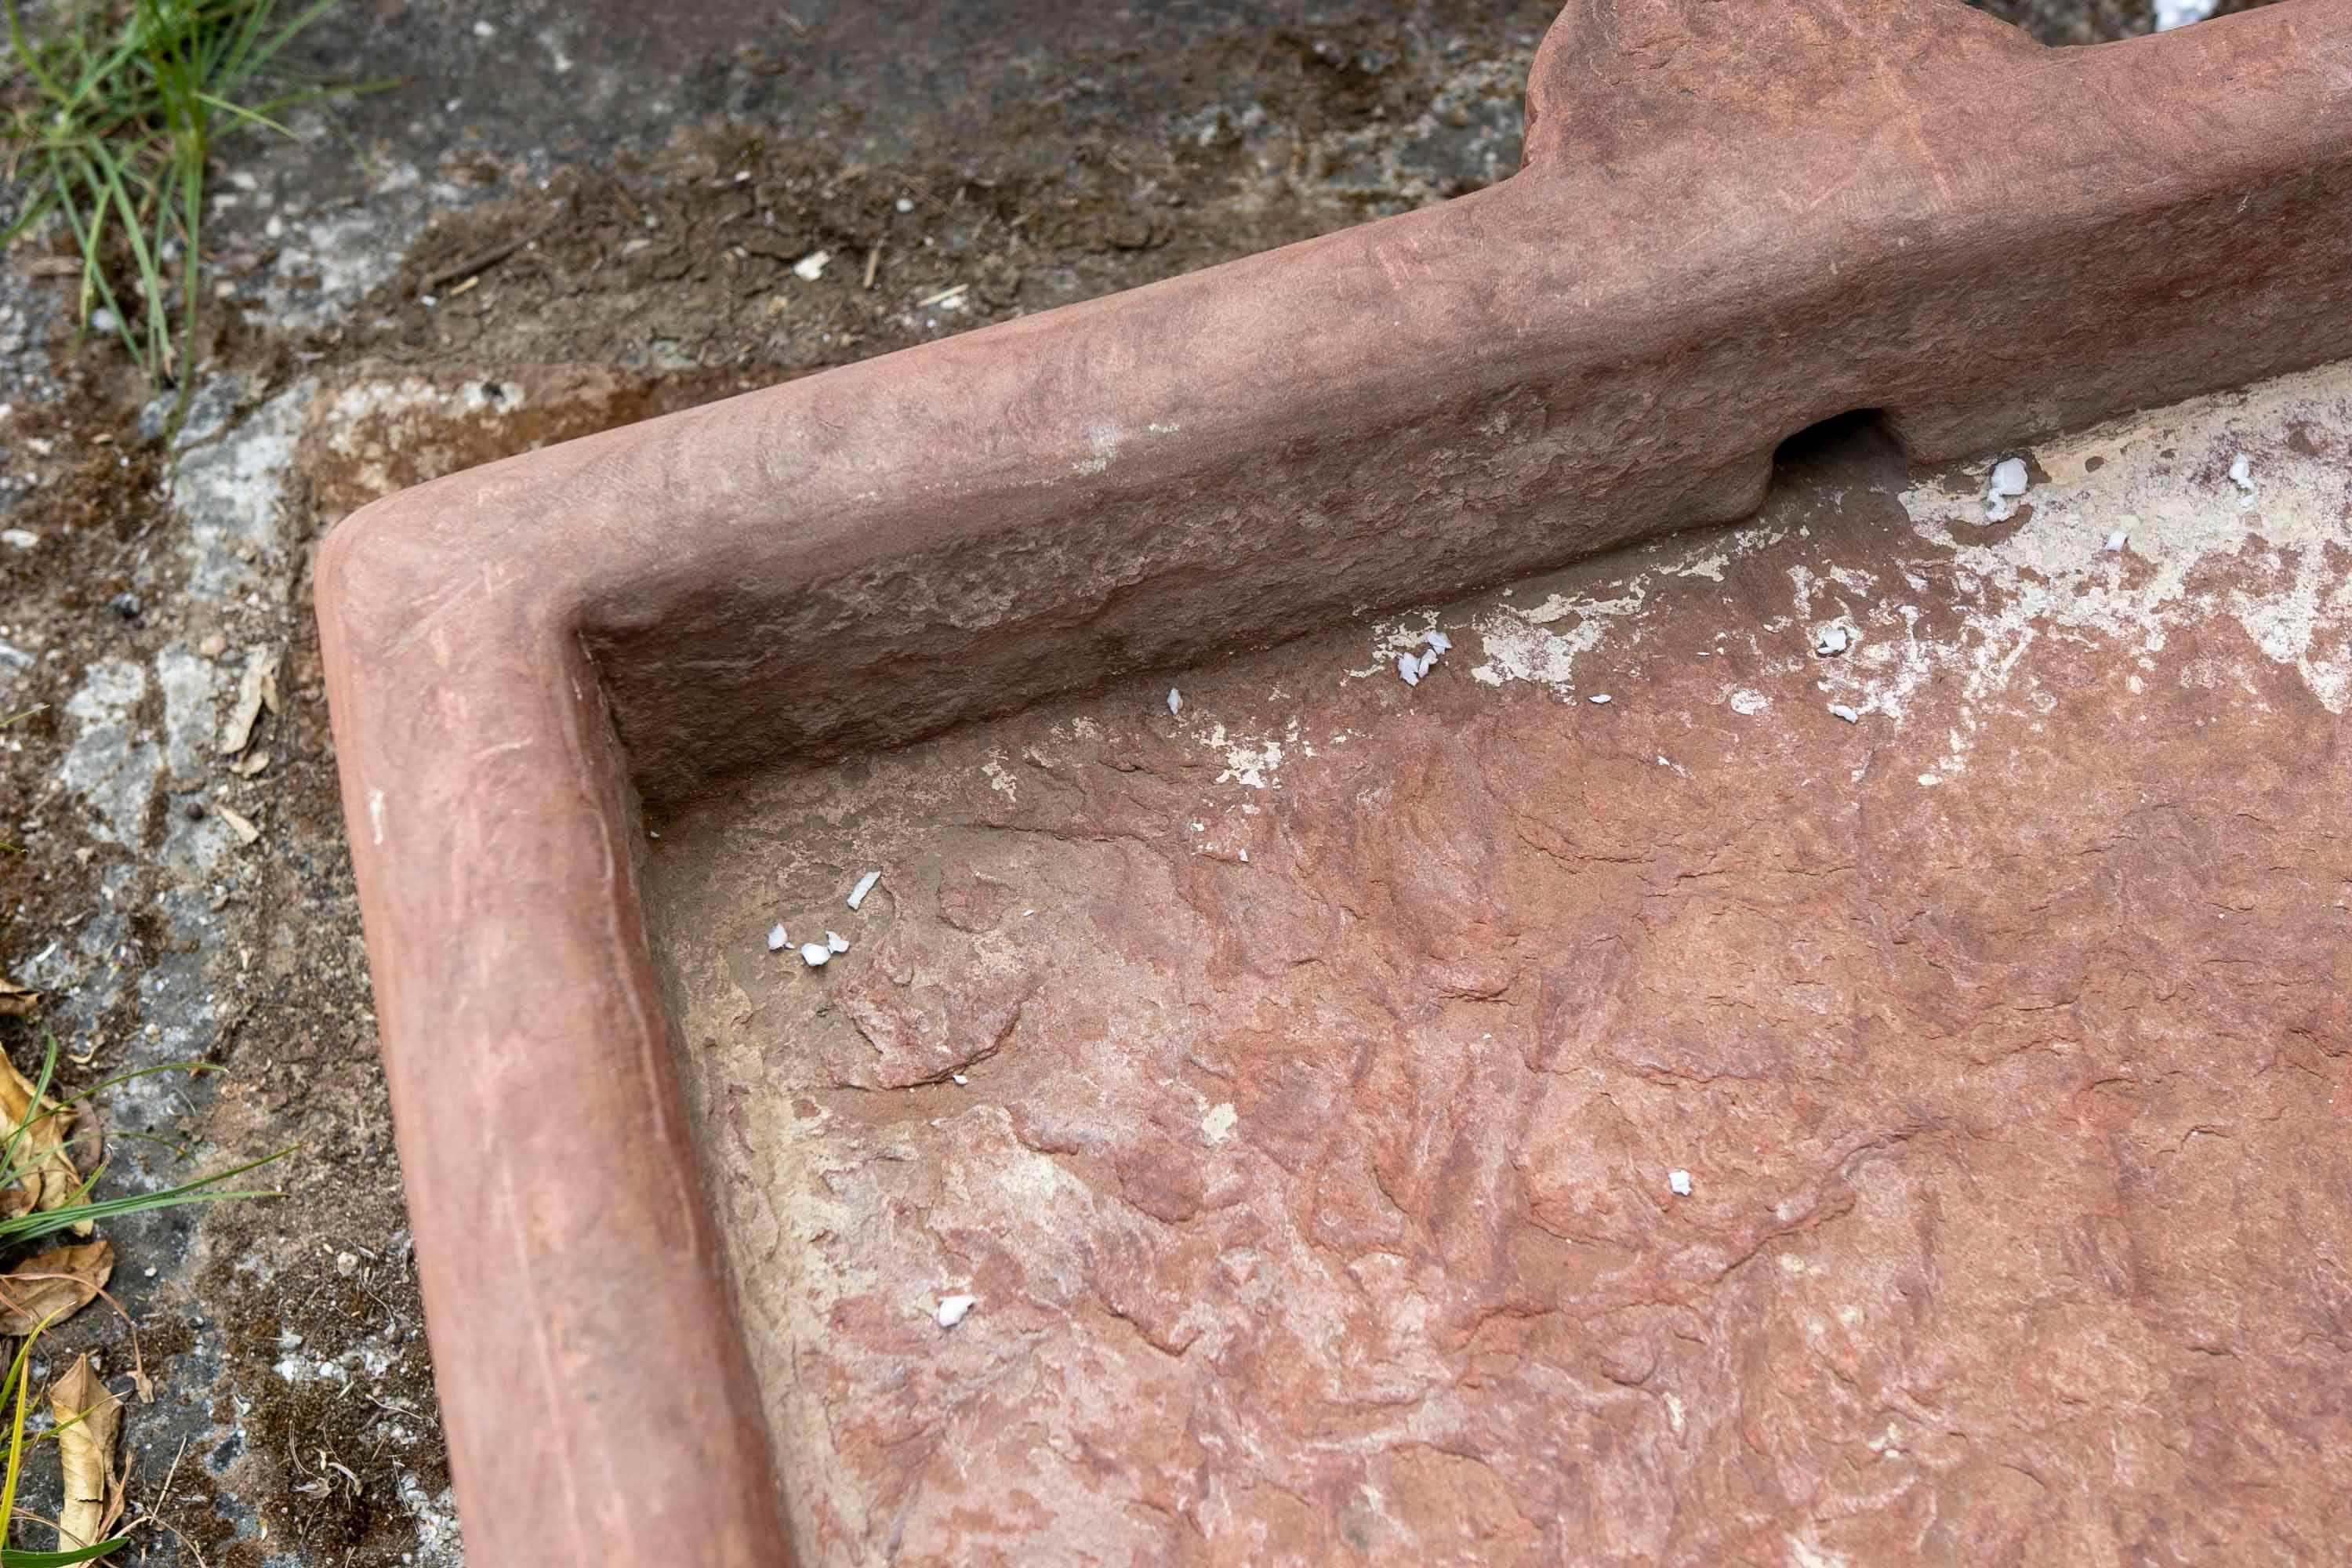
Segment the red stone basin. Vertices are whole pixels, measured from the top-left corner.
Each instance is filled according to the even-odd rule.
[[[2331,1097],[2345,1057],[2346,382],[2323,370],[2057,440],[2051,433],[2352,355],[2352,4],[2304,0],[2118,47],[2047,51],[1958,5],[1596,3],[1564,15],[1537,63],[1524,173],[1445,206],[435,480],[339,525],[319,563],[322,645],[405,1175],[468,1550],[481,1562],[1739,1562],[2318,1560],[2344,1535],[2347,1173]],[[2034,474],[2016,515],[1985,523],[1983,459],[2014,453]],[[820,971],[766,946],[774,921],[850,943]],[[1454,642],[1414,688],[1393,667],[1433,624]]]
[[[1181,715],[1145,680],[872,758],[765,774],[660,820],[642,863],[648,921],[795,1532],[808,1562],[2027,1563],[2320,1561],[2344,1533],[2352,1412],[2342,1377],[2352,1178],[2336,1095],[2352,1103],[2351,844],[2352,369],[2041,447],[2027,516],[1984,524],[1981,468],[1918,481],[1864,431],[1792,454],[1753,526],[1620,553],[1483,596],[1184,672]],[[765,946],[773,921],[851,943],[820,970]],[[1433,626],[1454,643],[1415,689],[1391,665]],[[2251,507],[2226,474],[2240,453],[2260,478]],[[854,914],[842,898],[871,868],[885,876]]]

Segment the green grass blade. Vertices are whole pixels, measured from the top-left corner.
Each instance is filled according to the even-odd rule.
[[[39,1551],[11,1548],[0,1549],[0,1568],[66,1568],[69,1565],[90,1562],[129,1544],[129,1537],[116,1537],[86,1547],[59,1551]]]
[[[13,1388],[15,1403],[4,1485],[0,1485],[0,1531],[4,1531],[15,1516],[15,1506],[20,1477],[29,1380],[28,1360],[48,1321],[45,1318],[23,1341],[10,1366],[5,1384],[0,1384],[0,1401],[5,1401]]]
[[[252,68],[257,69],[266,65],[299,35],[316,23],[334,4],[336,0],[314,0],[294,16],[257,53],[251,61]]]
[[[68,193],[60,205],[84,260],[81,286],[81,322],[86,328],[89,312],[88,301],[93,290],[114,315],[125,349],[144,369],[145,360],[132,331],[131,315],[121,309],[99,263],[99,255],[92,237],[70,195],[71,187],[61,155],[52,154],[54,182]]]
[[[208,1202],[284,1196],[281,1192],[268,1190],[221,1190],[217,1184],[289,1156],[294,1150],[290,1147],[264,1157],[158,1192],[68,1205],[14,1216],[0,1223],[0,1245],[12,1245],[35,1240],[72,1227],[81,1223]],[[85,1195],[100,1173],[94,1173],[75,1195]]]
[[[16,1187],[27,1173],[20,1163],[20,1152],[33,1127],[53,1112],[41,1112],[39,1108],[58,1054],[54,1035],[45,1033],[47,1043],[40,1069],[23,1120],[10,1132],[5,1150],[0,1150],[0,1189]]]
[[[199,91],[195,97],[209,108],[231,116],[242,123],[254,124],[292,140],[295,133],[282,123],[269,118],[258,109],[243,107],[213,94]]]
[[[148,320],[146,332],[151,350],[169,342],[169,325],[165,315],[164,292],[157,262],[147,243],[142,216],[122,184],[116,163],[102,143],[94,143],[86,151],[85,161],[96,168],[100,183],[113,200],[133,254],[133,259],[142,286]]]
[[[17,0],[5,0],[10,46],[18,61],[34,79],[45,95],[52,100],[63,100],[67,95],[43,66],[38,55],[31,46],[23,28]]]

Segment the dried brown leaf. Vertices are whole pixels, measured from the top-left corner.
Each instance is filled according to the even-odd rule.
[[[278,696],[275,680],[280,654],[274,648],[256,648],[248,654],[238,694],[222,731],[218,748],[220,754],[232,756],[243,752],[249,743],[255,725],[264,709],[274,714],[278,711]]]
[[[19,1182],[0,1191],[0,1217],[10,1217],[28,1212],[55,1209],[74,1201],[80,1179],[67,1146],[71,1126],[56,1100],[43,1096],[37,1108],[34,1107],[35,1087],[5,1056],[0,1056],[0,1146],[24,1128],[16,1153],[16,1166],[23,1174]]]
[[[49,1392],[51,1412],[55,1420],[64,1479],[63,1500],[58,1521],[58,1551],[68,1551],[93,1544],[104,1538],[122,1510],[122,1491],[112,1465],[121,1421],[121,1403],[100,1380],[88,1355],[82,1355]]]
[[[0,975],[0,1016],[28,1016],[37,1010],[40,994],[37,991],[16,984],[4,975]]]
[[[46,1322],[54,1327],[95,1298],[110,1278],[114,1254],[110,1244],[103,1238],[51,1249],[23,1261],[0,1278],[0,1335],[24,1336]]]
[[[249,846],[258,840],[260,830],[244,815],[226,805],[215,803],[214,810],[231,829],[241,844]]]

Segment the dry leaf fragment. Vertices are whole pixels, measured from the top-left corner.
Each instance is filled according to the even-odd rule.
[[[267,749],[256,749],[241,759],[230,764],[232,772],[242,777],[255,777],[267,769],[271,760],[271,754]]]
[[[5,1056],[0,1056],[0,1147],[23,1130],[16,1150],[16,1166],[26,1173],[16,1184],[0,1190],[0,1218],[63,1206],[72,1200],[81,1182],[67,1146],[71,1122],[56,1100],[44,1096],[35,1107],[35,1088]]]
[[[241,679],[238,696],[222,732],[218,749],[221,755],[234,755],[245,750],[252,737],[252,731],[264,707],[276,715],[279,705],[276,681],[279,656],[276,648],[256,648],[249,653]]]
[[[16,984],[4,975],[0,975],[0,1016],[28,1016],[37,1010],[40,994],[37,991]]]
[[[53,1327],[89,1303],[110,1279],[113,1258],[112,1245],[102,1238],[55,1248],[24,1260],[0,1278],[0,1335],[23,1336],[46,1323]]]
[[[250,820],[231,807],[215,803],[214,809],[231,829],[241,844],[248,846],[257,841],[261,832]]]
[[[113,1470],[113,1458],[121,1426],[121,1399],[105,1387],[85,1353],[52,1388],[49,1396],[63,1470],[63,1500],[58,1521],[58,1551],[69,1551],[91,1545],[103,1539],[123,1509],[122,1488]]]

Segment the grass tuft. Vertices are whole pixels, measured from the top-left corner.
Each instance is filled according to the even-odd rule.
[[[205,1202],[283,1196],[283,1193],[226,1186],[234,1178],[285,1157],[289,1150],[165,1189],[93,1202],[89,1194],[103,1173],[103,1166],[94,1169],[60,1205],[46,1208],[32,1206],[0,1222],[0,1254],[13,1258],[36,1244],[83,1223]],[[40,1568],[93,1561],[129,1543],[119,1536],[87,1547],[53,1552],[17,1549],[4,1542],[14,1518],[26,1441],[30,1358],[34,1346],[58,1314],[51,1314],[27,1334],[0,1382],[0,1423],[8,1434],[5,1468],[0,1470],[0,1568]],[[23,1116],[0,1142],[0,1192],[17,1188],[36,1174],[48,1156],[33,1137],[34,1130],[51,1118],[69,1118],[77,1105],[122,1083],[160,1072],[222,1070],[202,1063],[169,1063],[128,1073],[54,1101],[49,1097],[59,1053],[54,1036],[47,1037],[42,1061]]]
[[[184,405],[191,379],[180,374],[193,347],[200,307],[201,236],[206,167],[217,142],[240,129],[289,134],[277,117],[301,104],[362,87],[288,86],[283,52],[336,1],[312,0],[288,13],[278,0],[126,0],[87,5],[43,37],[28,32],[16,0],[5,0],[10,53],[22,76],[16,102],[0,126],[8,152],[5,174],[30,183],[23,208],[0,237],[0,247],[12,243],[53,214],[64,218],[81,258],[78,317],[85,331],[104,310],[124,348],[155,386],[178,380]]]

